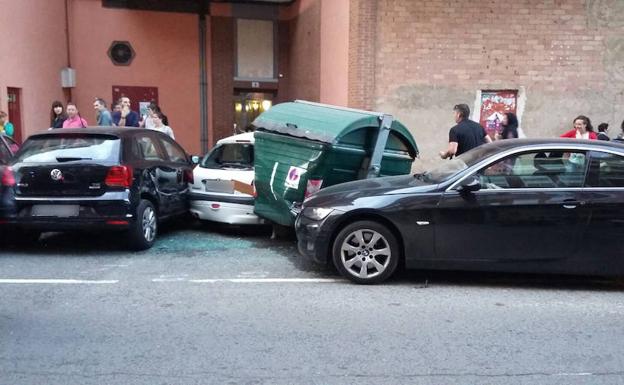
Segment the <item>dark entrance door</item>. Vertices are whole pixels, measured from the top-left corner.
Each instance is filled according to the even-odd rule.
[[[22,143],[22,132],[21,109],[21,89],[17,88],[11,88],[7,88],[8,102],[8,109],[9,121],[13,124],[14,128],[14,132],[13,137],[16,142],[20,144]]]
[[[159,104],[158,99],[158,88],[156,87],[123,86],[113,86],[112,91],[113,103],[122,97],[126,97],[130,98],[132,110],[138,112],[142,116],[146,114],[146,109],[148,104],[153,101],[157,104]]]

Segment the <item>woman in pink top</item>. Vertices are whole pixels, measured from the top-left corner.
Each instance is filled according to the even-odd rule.
[[[562,139],[563,138],[590,139],[597,140],[597,134],[593,131],[593,127],[588,117],[582,115],[573,120],[574,129],[571,130],[561,135]]]
[[[75,104],[71,102],[69,102],[66,107],[67,118],[63,124],[63,128],[83,128],[88,126],[87,121],[81,117]]]

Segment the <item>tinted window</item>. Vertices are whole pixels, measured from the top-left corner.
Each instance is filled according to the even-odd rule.
[[[79,134],[77,135],[63,135],[37,136],[29,138],[22,147],[15,157],[17,162],[48,163],[63,162],[83,160],[88,160],[114,162],[119,162],[119,157],[120,139],[113,136],[99,135]]]
[[[3,144],[5,143],[0,142],[0,164],[7,164],[10,159],[12,155],[8,148]]]
[[[175,162],[180,162],[187,163],[187,158],[185,152],[178,145],[173,142],[163,138],[162,142],[166,151],[170,161]]]
[[[624,157],[613,154],[598,152],[591,152],[591,163],[587,186],[592,187],[624,187]]]
[[[138,158],[148,160],[165,160],[164,156],[160,152],[155,139],[150,136],[137,136],[136,138],[138,146]]]
[[[533,188],[553,188],[582,187],[588,160],[584,152],[539,151],[512,155],[494,163],[482,169],[477,173],[483,189]]]
[[[440,183],[449,179],[459,172],[464,170],[491,156],[500,151],[500,149],[493,147],[481,147],[475,148],[449,160],[440,162],[439,165],[423,174],[424,180],[433,183]]]
[[[229,167],[236,168],[253,168],[254,152],[253,144],[249,143],[230,143],[219,145],[206,155],[199,166],[206,168],[225,168]]]
[[[8,145],[12,153],[16,153],[19,149],[20,147],[12,138],[8,137],[5,136],[4,138]]]

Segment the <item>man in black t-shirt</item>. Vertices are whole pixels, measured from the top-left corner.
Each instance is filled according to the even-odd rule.
[[[449,132],[449,144],[447,150],[440,151],[440,155],[442,159],[450,158],[456,155],[460,155],[465,152],[482,144],[491,142],[491,138],[487,134],[481,125],[468,119],[470,112],[468,105],[464,104],[459,104],[454,107],[454,114],[456,125],[451,128]]]

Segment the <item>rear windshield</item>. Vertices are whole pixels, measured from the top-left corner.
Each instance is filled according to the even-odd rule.
[[[119,157],[120,139],[114,136],[81,134],[81,135],[47,135],[33,137],[29,138],[15,156],[16,162],[40,163],[59,163],[75,161],[92,161],[119,162]]]
[[[214,169],[227,168],[235,168],[248,169],[253,168],[254,156],[254,148],[252,143],[229,143],[219,145],[206,155],[200,164],[201,167]]]

